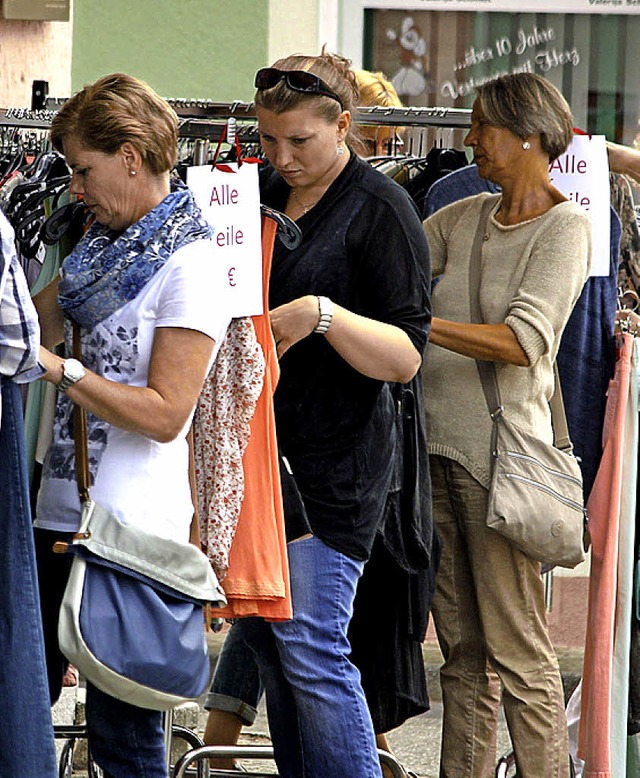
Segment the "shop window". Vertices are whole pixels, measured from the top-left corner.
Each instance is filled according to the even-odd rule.
[[[588,132],[602,134],[619,142],[632,143],[637,135],[640,104],[640,80],[637,76],[640,53],[640,16],[583,14],[489,13],[446,11],[411,11],[367,9],[365,13],[364,50],[364,68],[383,71],[389,76],[406,105],[471,108],[475,85],[502,73],[522,71],[535,72],[549,79],[562,91],[572,108],[577,125]]]

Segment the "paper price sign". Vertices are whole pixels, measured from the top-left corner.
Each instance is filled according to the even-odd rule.
[[[552,183],[572,201],[584,208],[591,215],[592,233],[592,260],[590,276],[610,276],[610,193],[608,160],[604,136],[575,135],[567,151],[557,160],[551,163],[549,170]]]
[[[213,228],[214,260],[224,263],[228,287],[226,291],[231,305],[231,314],[234,318],[263,314],[261,226],[260,201],[257,164],[246,163],[239,166],[235,164],[227,165],[233,172],[225,172],[208,165],[190,167],[187,171],[187,182],[204,217]]]

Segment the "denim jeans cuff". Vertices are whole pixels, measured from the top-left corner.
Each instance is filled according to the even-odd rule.
[[[237,715],[245,726],[251,726],[254,722],[257,715],[257,709],[239,699],[225,695],[213,692],[208,692],[204,705],[205,710],[217,710],[231,712]]]

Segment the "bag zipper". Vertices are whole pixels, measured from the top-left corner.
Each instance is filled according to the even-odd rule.
[[[504,473],[505,477],[523,482],[548,493],[569,507],[581,512],[586,517],[586,513],[584,506],[566,497],[553,489],[542,483],[518,474],[510,473]]]
[[[549,473],[572,482],[582,487],[582,482],[577,478],[568,474],[550,468],[538,460],[534,457],[522,453],[509,450],[504,450],[506,455],[513,458],[531,461]]]

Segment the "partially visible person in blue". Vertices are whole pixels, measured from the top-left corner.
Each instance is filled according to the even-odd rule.
[[[240,619],[234,627],[255,652],[267,698],[267,709],[278,769],[283,778],[378,778],[381,774],[373,726],[347,635],[357,585],[381,521],[395,462],[395,406],[388,382],[408,382],[418,371],[430,324],[428,247],[415,207],[403,189],[357,156],[351,118],[358,93],[355,76],[345,59],[324,52],[319,56],[291,55],[257,72],[255,99],[261,145],[270,164],[261,177],[261,201],[295,219],[303,234],[301,245],[292,251],[275,246],[270,283],[270,315],[282,371],[274,399],[278,444],[291,467],[312,531],[288,542],[293,620],[271,624],[258,619]]]
[[[38,362],[40,333],[36,312],[30,297],[26,279],[16,258],[13,229],[0,211],[0,590],[3,594],[0,609],[0,721],[0,775],[15,778],[52,778],[57,774],[51,712],[49,704],[31,519],[23,424],[23,406],[20,385],[40,378],[44,373]]]

